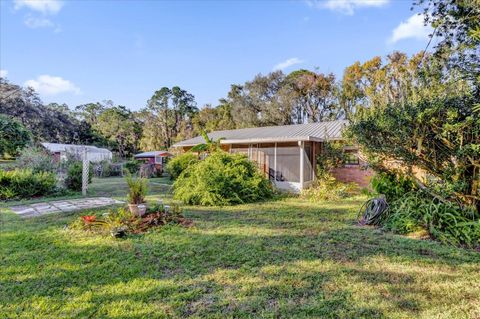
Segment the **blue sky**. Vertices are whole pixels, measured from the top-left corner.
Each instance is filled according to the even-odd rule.
[[[219,98],[225,97],[231,84],[241,84],[259,74],[281,68],[287,73],[299,68],[314,69],[327,73],[332,72],[340,78],[344,68],[358,60],[363,61],[378,55],[383,56],[395,50],[412,54],[426,47],[428,31],[410,9],[412,1],[374,0],[277,1],[150,1],[28,0],[1,1],[0,2],[0,72],[14,83],[32,86],[38,90],[44,102],[66,103],[71,107],[84,103],[109,99],[135,110],[142,108],[156,89],[177,85],[195,95],[198,106],[208,103],[216,104]]]

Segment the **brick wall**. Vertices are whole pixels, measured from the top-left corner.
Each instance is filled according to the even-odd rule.
[[[342,167],[333,169],[331,173],[339,181],[348,183],[351,182],[357,183],[360,187],[368,187],[370,180],[373,175],[373,170],[369,169],[364,169],[359,165]]]

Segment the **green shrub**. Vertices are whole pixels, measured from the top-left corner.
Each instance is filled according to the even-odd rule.
[[[402,175],[399,175],[392,173],[381,172],[374,175],[371,181],[372,188],[376,191],[376,193],[385,195],[388,203],[392,202],[401,197],[405,194],[417,188],[413,181],[409,178]]]
[[[128,161],[125,163],[125,167],[128,171],[129,173],[134,174],[138,173],[139,170],[142,163],[137,160],[133,159],[133,160]]]
[[[199,162],[199,161],[196,155],[192,153],[187,152],[187,153],[182,154],[170,159],[166,167],[167,172],[170,174],[171,179],[177,179],[186,168],[191,165]]]
[[[358,193],[359,193],[358,186],[354,183],[344,183],[337,181],[334,177],[330,175],[326,175],[323,179],[317,179],[311,187],[302,190],[301,197],[313,202],[317,202],[327,200],[337,200],[349,197]]]
[[[49,153],[43,149],[38,147],[29,147],[22,150],[19,155],[16,162],[16,167],[23,169],[31,169],[34,173],[39,172],[55,172],[58,168],[58,164],[54,160],[53,156]]]
[[[253,202],[269,198],[273,196],[273,189],[271,184],[258,170],[254,163],[248,160],[244,155],[238,154],[230,154],[220,151],[212,153],[203,160],[196,163],[188,165],[174,183],[174,198],[182,201],[187,204],[206,205],[229,205]]]
[[[0,170],[0,199],[4,200],[11,199],[21,199],[47,195],[56,191],[56,174],[49,172],[34,172],[30,169],[14,169],[16,170],[8,171]]]
[[[82,179],[83,163],[79,161],[73,161],[68,164],[67,169],[67,175],[65,179],[65,186],[69,189],[75,191],[82,191]],[[92,182],[93,169],[92,165],[89,165],[88,183]]]
[[[480,214],[473,209],[463,209],[456,204],[449,202],[443,202],[431,197],[423,192],[419,191],[405,194],[390,204],[390,211],[385,223],[384,227],[395,232],[405,234],[421,230],[427,230],[431,237],[445,243],[455,245],[461,245],[472,248],[476,248],[480,247]]]
[[[147,195],[148,189],[148,180],[144,178],[134,178],[130,175],[127,175],[126,180],[127,184],[129,188],[129,192],[127,196],[128,198],[128,203],[133,204],[140,204],[145,202],[145,196]]]

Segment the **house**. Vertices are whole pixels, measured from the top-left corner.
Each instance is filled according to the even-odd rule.
[[[221,148],[231,153],[243,153],[256,162],[258,166],[265,174],[278,188],[293,191],[298,191],[309,186],[316,178],[315,174],[316,158],[322,151],[324,141],[343,141],[342,130],[348,125],[348,121],[342,120],[324,122],[292,125],[264,127],[219,131],[208,133],[209,139],[220,140]],[[362,186],[367,186],[371,171],[365,168],[358,156],[358,149],[352,145],[343,149],[347,154],[347,161],[344,167],[336,168],[331,172],[338,180],[346,182],[355,182]],[[182,151],[187,151],[194,146],[205,142],[202,136],[197,137],[176,143],[173,147]]]
[[[147,164],[153,164],[157,170],[163,171],[164,165],[166,164],[166,160],[167,158],[172,156],[172,154],[166,151],[151,151],[149,152],[145,152],[134,155],[134,158],[137,160],[143,161]]]
[[[56,161],[66,160],[68,155],[76,156],[80,159],[82,158],[84,150],[88,151],[87,152],[87,159],[91,162],[100,162],[104,160],[112,161],[112,152],[107,149],[103,148],[99,148],[95,146],[85,145],[64,144],[54,143],[40,143],[44,148],[53,155]]]

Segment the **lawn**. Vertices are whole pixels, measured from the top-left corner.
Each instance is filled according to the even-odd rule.
[[[0,318],[307,318],[480,318],[480,253],[447,246],[434,242],[409,238],[355,225],[355,215],[364,198],[312,204],[297,198],[284,198],[262,203],[223,208],[186,207],[186,215],[194,220],[195,227],[169,226],[121,240],[68,230],[63,227],[81,214],[53,215],[23,220],[4,209],[0,217]],[[121,179],[104,179],[92,184],[91,193],[123,198],[125,186]],[[167,179],[151,181],[150,201],[165,197],[169,202]]]

